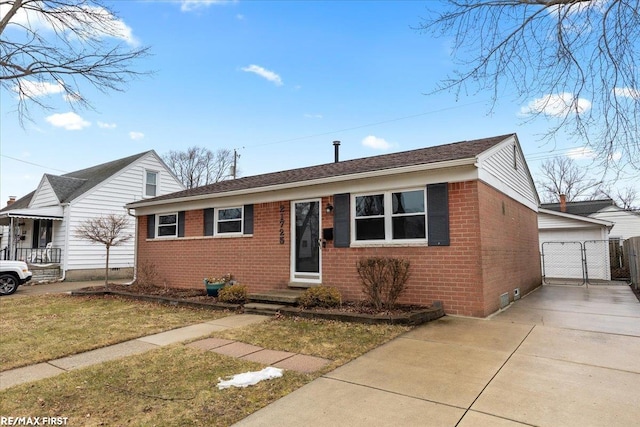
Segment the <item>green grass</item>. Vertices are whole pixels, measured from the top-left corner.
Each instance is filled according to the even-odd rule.
[[[113,297],[74,297],[67,295],[42,295],[17,298],[2,298],[0,302],[0,371],[41,362],[121,342],[143,336],[225,316],[230,314],[207,310],[199,310],[126,300]]]

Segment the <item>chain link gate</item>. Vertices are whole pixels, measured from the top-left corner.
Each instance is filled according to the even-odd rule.
[[[584,271],[583,246],[581,242],[574,241],[572,242],[544,242],[542,245],[542,265],[543,283],[557,285],[582,285],[586,283]]]
[[[596,285],[601,284],[611,284],[611,272],[613,266],[610,254],[610,243],[606,240],[588,240],[586,241],[546,242],[542,243],[542,265],[543,283],[557,285],[573,285],[580,286],[586,284]]]

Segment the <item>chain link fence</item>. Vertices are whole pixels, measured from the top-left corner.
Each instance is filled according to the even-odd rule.
[[[620,240],[613,241],[605,240],[588,240],[582,241],[547,242],[542,243],[542,255],[543,283],[548,284],[573,285],[582,285],[586,283],[594,285],[601,284],[610,284],[613,279],[623,280],[628,278],[628,263]]]

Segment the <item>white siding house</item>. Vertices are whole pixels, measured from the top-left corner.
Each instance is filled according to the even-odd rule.
[[[624,240],[633,237],[640,236],[640,213],[625,210],[618,207],[619,206],[612,205],[598,211],[589,215],[592,219],[593,218],[609,221],[614,224],[610,234],[610,238]]]
[[[110,214],[127,214],[125,204],[181,190],[185,188],[155,152],[151,150],[143,153],[59,176],[45,174],[36,190],[11,204],[0,211],[0,224],[7,225],[12,235],[8,240],[7,252],[12,259],[22,259],[31,264],[34,270],[43,269],[54,270],[59,277],[74,280],[80,280],[104,277],[105,257],[105,246],[75,237],[75,229],[86,220]],[[134,239],[127,243],[110,250],[110,277],[132,277],[134,265]],[[134,237],[136,221],[131,217],[130,225],[126,232]]]

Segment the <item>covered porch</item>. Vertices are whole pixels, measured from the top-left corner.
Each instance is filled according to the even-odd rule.
[[[59,279],[63,257],[63,250],[62,245],[57,245],[55,238],[61,234],[63,215],[63,210],[61,206],[53,206],[49,207],[17,209],[0,213],[0,226],[2,226],[2,237],[0,249],[0,259],[7,260],[17,260],[26,262],[34,274],[34,279],[41,280]]]

